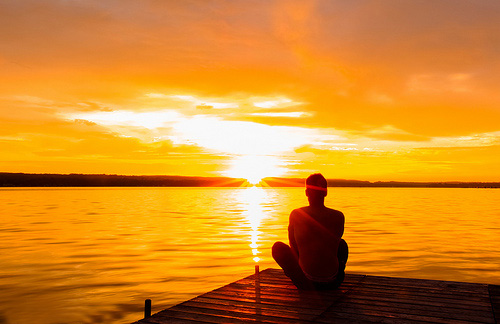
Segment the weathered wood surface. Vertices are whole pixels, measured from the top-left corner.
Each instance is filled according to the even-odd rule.
[[[135,324],[167,323],[345,323],[495,323],[500,320],[500,286],[492,285],[456,282],[385,277],[354,274],[347,273],[345,281],[338,290],[317,292],[313,291],[299,291],[284,274],[282,270],[267,269],[256,275],[252,275],[162,311],[146,319],[140,320]]]

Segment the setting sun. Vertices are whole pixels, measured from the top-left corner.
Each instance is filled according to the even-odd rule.
[[[286,169],[280,165],[285,164],[279,161],[277,157],[266,156],[248,155],[232,159],[230,170],[227,170],[225,174],[230,177],[247,179],[250,184],[257,185],[264,177],[278,177],[284,175]]]

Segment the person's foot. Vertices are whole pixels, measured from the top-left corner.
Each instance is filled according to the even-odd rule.
[[[304,291],[308,291],[315,290],[315,288],[313,284],[311,283],[294,283],[296,287],[300,290]]]
[[[346,262],[344,261],[339,261],[339,272],[345,272],[346,264]]]

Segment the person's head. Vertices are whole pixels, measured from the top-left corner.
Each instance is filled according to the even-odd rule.
[[[306,180],[305,184],[306,186],[306,195],[308,198],[310,205],[315,204],[324,204],[324,199],[327,194],[327,181],[322,174],[318,173],[310,175]]]

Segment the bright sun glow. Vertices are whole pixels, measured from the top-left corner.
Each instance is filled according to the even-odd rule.
[[[231,168],[224,173],[230,177],[247,179],[250,184],[257,185],[264,177],[277,177],[282,175],[286,172],[286,168],[279,166],[283,163],[275,157],[269,156],[248,155],[233,159]]]
[[[291,152],[298,147],[315,142],[318,137],[317,131],[301,127],[275,126],[249,121],[243,121],[227,120],[221,117],[201,114],[188,115],[174,109],[161,109],[163,110],[137,112],[129,110],[119,110],[108,112],[80,112],[66,114],[65,118],[86,120],[108,128],[112,131],[125,137],[136,137],[147,143],[153,139],[169,141],[174,147],[183,145],[200,147],[213,154],[220,154],[233,157],[228,169],[221,172],[230,177],[247,179],[249,183],[256,185],[265,177],[278,177],[284,175],[288,170],[282,158],[286,152]],[[260,102],[263,107],[267,105],[271,106],[292,103],[289,99]],[[268,116],[279,116],[296,117],[301,116],[302,112],[281,112]],[[177,100],[202,102],[193,96],[172,96]],[[152,98],[171,98],[171,96],[156,94],[147,94]],[[216,102],[210,101],[211,106]]]
[[[216,151],[232,154],[245,155],[268,155],[288,151],[305,144],[309,143],[314,132],[310,130],[298,127],[272,126],[253,122],[225,120],[221,118],[209,117],[202,115],[197,115],[190,118],[185,118],[174,124],[173,128],[178,139],[184,139],[186,143],[190,143]]]

